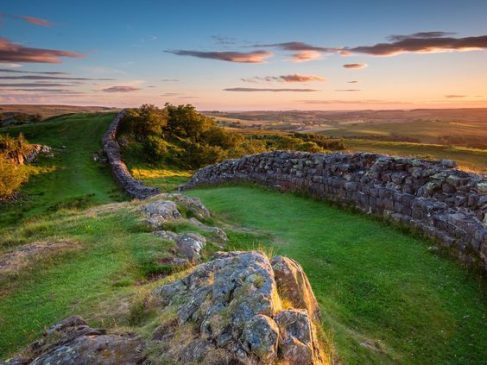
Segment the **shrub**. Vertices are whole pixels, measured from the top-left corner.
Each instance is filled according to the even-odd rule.
[[[20,186],[23,183],[27,180],[27,175],[24,166],[18,165],[6,159],[4,156],[0,155],[0,199],[4,199],[10,197]]]
[[[136,150],[142,150],[146,161],[169,163],[176,166],[193,169],[229,158],[272,150],[301,150],[311,152],[322,152],[328,150],[345,149],[341,141],[320,135],[293,133],[295,134],[272,134],[244,135],[228,131],[218,126],[214,120],[196,111],[195,107],[189,104],[176,106],[167,103],[163,109],[158,108],[152,105],[144,105],[137,109],[132,109],[128,111],[122,121],[119,131],[119,138],[132,144],[138,144],[144,146]],[[126,151],[134,151],[130,146],[124,146]]]

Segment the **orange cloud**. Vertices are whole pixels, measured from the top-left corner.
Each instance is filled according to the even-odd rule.
[[[200,58],[220,60],[223,61],[239,63],[264,63],[266,59],[272,56],[272,52],[261,50],[250,52],[224,52],[216,51],[210,52],[187,50],[167,50],[166,52],[181,56],[188,56]]]
[[[81,58],[85,56],[77,52],[58,50],[47,49],[26,47],[9,41],[8,39],[0,38],[0,62],[49,63],[61,63],[61,57]]]
[[[321,53],[319,51],[311,50],[304,50],[306,51],[301,51],[297,52],[292,55],[291,60],[294,62],[305,62],[318,59],[321,57]]]
[[[349,69],[363,69],[369,66],[367,64],[359,63],[351,63],[349,64],[344,64],[343,67]]]
[[[47,27],[51,26],[51,23],[47,20],[40,18],[29,16],[18,16],[18,18],[23,20],[31,24]]]

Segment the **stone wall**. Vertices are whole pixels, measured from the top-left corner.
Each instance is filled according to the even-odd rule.
[[[387,156],[368,153],[344,154],[316,154],[300,152],[282,152],[278,151],[249,156],[234,160],[230,160],[198,170],[182,189],[187,189],[202,185],[210,185],[231,182],[253,182],[276,188],[282,191],[304,192],[313,197],[355,207],[364,212],[392,220],[422,233],[436,241],[467,264],[478,266],[483,270],[487,270],[487,181],[482,176],[454,169],[455,163],[449,160],[431,161]]]
[[[152,187],[148,187],[141,182],[133,178],[126,165],[121,158],[120,147],[116,139],[117,130],[121,119],[123,118],[124,112],[123,110],[122,112],[118,113],[102,138],[103,149],[106,155],[114,177],[117,182],[132,198],[143,199],[160,193],[159,189]]]

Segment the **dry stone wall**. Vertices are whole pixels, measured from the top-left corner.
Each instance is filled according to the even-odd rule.
[[[244,157],[240,159],[226,161],[198,170],[182,189],[187,189],[202,185],[209,185],[233,182],[249,182],[258,183],[284,191],[303,192],[315,198],[332,201],[357,208],[363,212],[387,218],[419,231],[438,242],[467,264],[477,265],[483,270],[487,270],[487,180],[482,176],[455,169],[455,163],[449,160],[429,161],[367,153],[347,154],[343,153],[327,154],[277,151]]]
[[[104,135],[102,140],[103,148],[111,168],[113,176],[117,182],[132,198],[143,199],[160,193],[159,189],[152,187],[148,187],[141,182],[133,178],[126,165],[121,158],[120,147],[116,139],[116,136],[119,124],[125,112],[123,111],[118,113]]]

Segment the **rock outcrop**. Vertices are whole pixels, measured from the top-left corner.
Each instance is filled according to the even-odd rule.
[[[175,364],[290,364],[295,365],[322,364],[327,362],[317,335],[316,320],[319,316],[319,309],[306,277],[300,266],[291,260],[277,256],[271,261],[259,251],[241,252],[217,253],[212,261],[199,265],[187,277],[156,289],[153,294],[159,301],[162,308],[170,313],[175,313],[175,317],[169,318],[156,329],[154,336],[158,359]]]
[[[248,365],[267,364],[308,365],[329,364],[330,354],[325,353],[318,334],[319,322],[319,311],[317,303],[303,270],[295,261],[282,257],[276,257],[271,260],[258,251],[219,253],[210,261],[195,267],[186,277],[155,289],[146,300],[156,313],[154,322],[143,330],[144,337],[130,333],[108,333],[104,330],[91,328],[81,317],[72,316],[56,324],[45,332],[44,336],[15,357],[0,364],[7,365],[46,365],[50,364],[71,365],[199,364],[212,365],[232,364]],[[152,328],[148,334],[146,328]]]
[[[315,198],[333,201],[348,206],[352,206],[364,212],[398,222],[435,240],[465,263],[487,270],[487,180],[480,175],[454,169],[455,164],[450,160],[432,161],[387,156],[369,153],[347,154],[343,153],[327,154],[280,151],[249,156],[234,160],[230,160],[198,170],[182,189],[187,189],[202,185],[208,185],[232,182],[255,182],[284,191],[306,193]]]
[[[145,359],[143,340],[132,334],[107,334],[105,330],[90,328],[85,321],[77,316],[72,316],[58,323],[47,330],[42,338],[30,345],[27,349],[17,356],[0,364],[9,365],[49,365],[53,364],[70,365],[131,365],[142,364]]]
[[[140,181],[133,178],[121,157],[120,147],[116,138],[117,130],[120,122],[124,115],[124,110],[123,112],[118,113],[102,138],[103,149],[107,157],[108,162],[111,167],[112,173],[116,181],[124,190],[127,194],[133,198],[140,199],[145,199],[149,197],[160,193],[159,189],[145,185]]]
[[[176,205],[173,201],[159,200],[152,203],[145,205],[142,209],[146,215],[148,223],[152,226],[157,228],[161,226],[166,223],[183,218]]]

